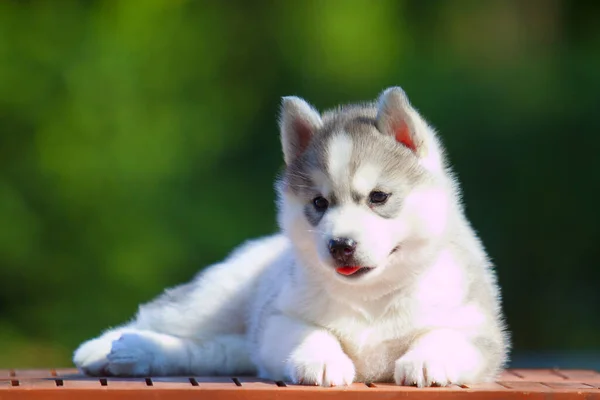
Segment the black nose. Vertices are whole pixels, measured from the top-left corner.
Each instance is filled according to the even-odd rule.
[[[348,238],[337,238],[329,241],[328,246],[330,253],[335,260],[339,262],[347,262],[353,255],[355,251],[357,243],[353,240]]]

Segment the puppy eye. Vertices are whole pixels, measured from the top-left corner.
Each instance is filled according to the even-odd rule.
[[[369,194],[369,202],[372,204],[384,204],[388,199],[390,195],[390,194],[385,193],[380,191],[374,191]]]
[[[329,204],[328,200],[321,196],[317,196],[319,197],[314,198],[312,202],[316,210],[319,211],[323,212],[324,211],[328,208]]]

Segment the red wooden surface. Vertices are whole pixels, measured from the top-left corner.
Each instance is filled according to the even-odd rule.
[[[376,383],[366,385],[357,383],[349,387],[327,388],[299,386],[248,377],[155,377],[126,379],[122,378],[95,378],[83,376],[73,369],[56,369],[52,370],[0,370],[0,400],[11,399],[29,400],[38,399],[81,399],[85,400],[108,399],[250,399],[279,398],[283,400],[308,399],[390,399],[394,398],[411,399],[551,399],[600,399],[600,373],[588,370],[508,370],[501,375],[497,382],[477,385],[433,388],[400,387],[392,384]]]

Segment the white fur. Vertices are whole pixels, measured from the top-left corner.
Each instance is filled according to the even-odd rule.
[[[495,280],[483,249],[464,216],[453,191],[454,183],[441,166],[441,155],[433,131],[410,109],[402,114],[414,118],[410,126],[418,129],[426,146],[421,160],[432,173],[432,178],[410,188],[398,216],[386,219],[357,204],[346,203],[327,211],[317,228],[310,225],[304,213],[306,201],[281,187],[278,218],[283,233],[248,243],[224,261],[208,268],[187,285],[166,292],[161,299],[142,306],[133,320],[81,345],[74,354],[74,363],[86,373],[124,376],[167,375],[257,374],[262,378],[290,380],[295,383],[329,386],[347,385],[355,381],[391,381],[422,386],[477,382],[493,379],[505,359],[507,346],[499,316]],[[330,237],[347,235],[357,239],[357,254],[375,269],[359,279],[349,279],[336,273],[325,247]],[[333,135],[328,147],[328,170],[334,180],[344,180],[349,167],[353,143],[347,135]],[[360,193],[367,194],[379,177],[380,169],[375,160],[363,160],[350,184]],[[301,117],[317,125],[321,123],[319,116],[296,98],[286,106],[293,117]],[[315,183],[325,194],[333,190],[326,174],[317,174]],[[284,138],[293,142],[287,146],[286,162],[294,162],[294,137]],[[292,123],[283,116],[285,135],[294,135]],[[400,251],[392,251],[400,243]],[[406,100],[399,105],[408,107]]]
[[[446,329],[440,329],[433,331],[418,339],[411,349],[396,361],[394,376],[396,384],[415,385],[419,387],[437,385],[445,386],[452,383],[468,382],[473,381],[480,372],[482,361],[482,356],[474,346],[469,342],[465,336],[454,330]]]
[[[352,158],[353,144],[352,140],[346,134],[338,134],[333,136],[330,140],[327,152],[328,161],[327,165],[327,169],[330,177],[335,181],[341,182],[347,179],[350,163]]]
[[[360,194],[364,196],[368,195],[376,186],[381,170],[379,166],[373,163],[374,164],[369,164],[361,165],[357,170],[354,176],[352,183],[353,188]]]

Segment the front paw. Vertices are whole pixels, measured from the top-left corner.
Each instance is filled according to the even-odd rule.
[[[81,344],[74,354],[73,361],[77,368],[84,373],[93,376],[104,376],[109,374],[107,370],[109,363],[107,356],[111,351],[113,341],[117,339],[121,336],[121,332],[109,332],[99,337],[90,340]]]
[[[420,340],[406,353],[396,361],[394,377],[397,384],[401,385],[422,387],[429,386],[446,386],[452,384],[461,384],[470,383],[474,381],[482,368],[482,358],[480,352],[462,335],[456,332],[443,330],[429,333]]]
[[[106,369],[110,375],[119,376],[147,376],[151,374],[151,370],[154,359],[154,353],[157,353],[152,348],[152,343],[142,336],[134,333],[125,333],[119,339],[114,341],[110,353],[106,356],[109,363]]]
[[[139,332],[110,332],[83,344],[77,349],[74,355],[74,363],[84,373],[95,376],[146,376],[152,373],[160,373],[159,363],[156,359],[158,352],[155,344],[150,333]]]
[[[286,369],[287,375],[293,383],[297,384],[332,387],[333,386],[344,386],[353,384],[355,374],[355,368],[352,361],[339,347],[334,350],[328,351],[305,352],[302,354],[295,354],[286,362]]]

